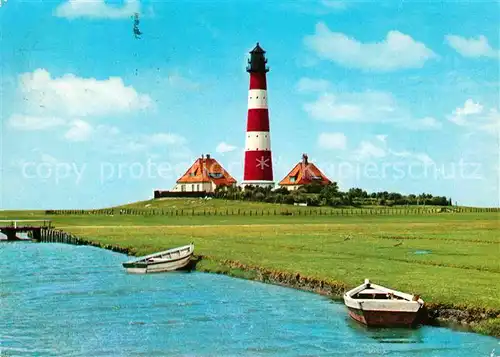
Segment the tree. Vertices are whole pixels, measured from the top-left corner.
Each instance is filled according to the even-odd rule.
[[[266,197],[266,195],[262,192],[256,192],[253,197],[254,200],[256,201],[263,202]]]
[[[305,186],[306,190],[307,193],[311,193],[318,194],[322,191],[324,186],[321,184],[317,182],[314,182],[310,184]]]
[[[290,191],[285,187],[281,187],[273,191],[276,194],[281,194],[286,195],[290,193]]]
[[[328,205],[330,205],[339,194],[337,183],[331,183],[330,185],[324,186],[319,195],[319,199],[324,202]]]
[[[350,190],[349,188],[348,195],[352,198],[368,198],[368,193],[360,188],[351,188]]]

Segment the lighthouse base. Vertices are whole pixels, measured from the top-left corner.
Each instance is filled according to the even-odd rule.
[[[275,186],[275,182],[271,181],[260,181],[256,180],[254,181],[244,181],[241,183],[241,187],[244,189],[248,186],[252,186],[256,187],[256,186],[264,188],[269,188],[267,187],[274,188]]]

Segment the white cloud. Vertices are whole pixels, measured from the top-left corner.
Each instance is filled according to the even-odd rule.
[[[129,153],[149,151],[151,150],[158,155],[158,150],[162,151],[164,149],[174,149],[173,153],[184,151],[186,150],[187,139],[179,134],[171,133],[156,133],[154,134],[146,134],[138,135],[128,134],[116,135],[115,138],[110,139],[108,134],[106,139],[103,136],[103,140],[106,140],[109,147],[109,151],[113,153]]]
[[[419,161],[425,164],[430,164],[434,163],[434,161],[430,156],[425,153],[416,153],[407,151],[403,151],[399,152],[389,149],[388,152],[391,155],[407,159],[409,161],[412,159],[418,161]]]
[[[432,117],[425,117],[416,121],[417,125],[418,125],[423,128],[436,129],[441,127],[442,125],[441,123],[434,118]]]
[[[347,92],[336,89],[329,81],[321,79],[302,78],[296,86],[299,91],[306,94],[310,93],[318,95],[316,99],[312,101],[306,101],[303,105],[303,110],[313,119],[329,122],[375,122],[392,123],[401,127],[416,130],[436,130],[441,128],[442,124],[434,118],[429,116],[419,119],[413,119],[411,113],[406,109],[398,105],[396,100],[391,93],[374,91],[356,92]]]
[[[482,105],[478,103],[474,103],[473,99],[467,99],[463,107],[459,107],[455,109],[453,113],[450,117],[449,120],[454,123],[461,126],[465,126],[468,122],[467,117],[482,113],[483,109]]]
[[[319,120],[328,121],[356,120],[362,119],[362,110],[359,105],[353,104],[342,103],[332,94],[323,94],[315,102],[305,103],[303,107],[306,112],[312,117]]]
[[[405,150],[401,151],[397,151],[390,148],[387,141],[387,135],[376,135],[374,140],[363,140],[356,149],[349,153],[348,160],[353,160],[362,162],[371,161],[369,162],[376,161],[389,162],[393,160],[401,161],[402,158],[407,162],[415,161],[427,164],[435,163],[426,153],[412,152]]]
[[[93,132],[92,126],[88,123],[82,120],[76,120],[71,123],[70,129],[65,133],[64,137],[69,141],[79,142],[86,141],[89,139]]]
[[[442,123],[437,120],[433,117],[425,117],[423,118],[409,121],[404,123],[404,126],[410,129],[417,130],[436,130],[441,128],[442,127]]]
[[[386,157],[386,150],[382,147],[374,144],[368,141],[362,141],[359,147],[354,152],[354,158],[362,161],[372,159]]]
[[[318,120],[332,122],[348,121],[355,122],[389,121],[394,119],[395,105],[392,95],[388,93],[378,92],[344,93],[334,94],[330,92],[322,93],[314,102],[307,102],[303,105],[303,109],[308,113],[311,118]]]
[[[43,113],[50,112],[55,114],[76,117],[95,116],[126,113],[151,107],[153,102],[148,95],[138,93],[132,86],[125,86],[122,79],[118,77],[112,77],[106,80],[98,80],[94,78],[81,78],[69,73],[59,78],[53,78],[48,71],[39,68],[32,73],[25,73],[20,76],[20,89],[23,95],[28,111],[36,113]]]
[[[455,35],[447,35],[445,38],[449,46],[451,47],[460,54],[465,57],[473,58],[482,57],[487,57],[494,58],[499,57],[500,51],[492,48],[489,43],[487,38],[485,36],[481,35],[476,38],[467,38]]]
[[[297,90],[300,92],[322,92],[326,91],[331,88],[331,85],[329,81],[322,79],[301,78],[297,84]]]
[[[455,110],[455,114],[461,116],[465,116],[469,115],[478,114],[482,112],[483,111],[483,107],[482,105],[478,103],[473,103],[475,102],[471,99],[467,99],[465,103],[463,108],[458,108]]]
[[[182,136],[177,134],[169,133],[159,133],[148,136],[145,136],[143,139],[145,144],[149,142],[151,144],[160,146],[165,145],[169,146],[174,145],[182,145],[186,143],[188,141]]]
[[[84,17],[100,19],[104,18],[111,19],[119,19],[126,18],[134,14],[140,12],[140,4],[139,0],[125,0],[123,6],[117,7],[106,4],[105,0],[68,0],[68,1],[58,6],[55,11],[55,15],[58,17],[63,17],[71,19]]]
[[[349,37],[343,33],[333,32],[323,23],[316,24],[316,33],[310,36],[306,36],[304,40],[306,46],[313,51],[322,59],[329,60],[346,67],[378,71],[393,71],[398,69],[411,68],[419,68],[423,66],[426,61],[438,57],[432,50],[426,47],[423,43],[416,41],[410,36],[397,31],[389,31],[385,40],[379,42],[367,43],[363,43]]]
[[[321,133],[318,138],[318,146],[323,149],[332,150],[340,149],[342,150],[346,148],[347,144],[347,137],[342,133]]]
[[[226,143],[224,142],[222,142],[218,144],[216,148],[216,152],[219,153],[223,154],[224,153],[231,152],[237,149],[237,147]]]
[[[58,160],[54,157],[50,155],[45,153],[41,153],[41,161],[47,163],[55,164],[59,163],[59,160]]]
[[[121,133],[121,132],[117,127],[105,125],[99,125],[96,130],[97,130],[98,133],[100,133],[105,136],[115,136]]]
[[[200,84],[199,83],[192,80],[177,73],[173,73],[175,74],[170,74],[167,78],[168,84],[178,89],[196,90],[200,88]]]
[[[499,135],[500,131],[500,114],[496,108],[490,108],[486,113],[484,107],[481,103],[476,103],[471,99],[467,99],[462,107],[456,108],[448,118],[448,120],[459,126],[465,127],[475,131],[479,130],[485,132],[495,135]]]
[[[25,115],[15,114],[9,118],[8,122],[9,126],[15,129],[19,130],[30,131],[43,130],[53,128],[59,126],[64,125],[65,121],[63,119],[55,117],[41,117]]]
[[[487,122],[487,123],[481,126],[480,125],[480,129],[489,133],[498,136],[496,137],[500,137],[500,114],[497,109],[493,108],[491,108],[486,118]]]

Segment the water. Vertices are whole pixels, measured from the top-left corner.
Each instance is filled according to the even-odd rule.
[[[120,265],[127,256],[91,247],[20,242],[0,244],[0,356],[278,356],[495,356],[494,348],[500,353],[500,346],[497,339],[470,333],[459,332],[444,328],[422,327],[418,329],[381,329],[369,330],[348,319],[344,306],[313,294],[275,286],[216,275],[199,273],[176,273],[149,275],[127,275]]]
[[[418,255],[425,254],[429,254],[432,252],[428,250],[417,250],[413,253]]]

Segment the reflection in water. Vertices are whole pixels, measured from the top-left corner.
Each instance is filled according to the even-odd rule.
[[[397,343],[408,344],[423,343],[422,327],[404,328],[405,327],[397,328],[384,328],[368,327],[357,322],[350,318],[347,321],[348,326],[353,329],[356,333],[370,338],[380,343]]]
[[[199,273],[179,274],[128,275],[120,264],[129,258],[124,255],[91,247],[19,242],[0,245],[1,308],[0,313],[0,354],[22,356],[130,356],[134,355],[155,356],[380,356],[450,356],[488,356],[498,343],[494,338],[440,328],[426,326],[415,329],[377,329],[367,328],[349,318],[344,305],[310,293],[217,275]]]

